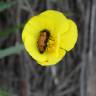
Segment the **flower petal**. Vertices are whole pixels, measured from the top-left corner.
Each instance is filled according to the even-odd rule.
[[[65,49],[67,51],[71,50],[74,46],[77,40],[78,35],[77,31],[77,27],[75,23],[71,20],[68,20],[69,27],[68,30],[65,31],[64,28],[63,24],[61,27],[61,31],[60,29],[61,34],[60,47],[61,48]]]
[[[33,17],[29,20],[25,26],[22,34],[22,38],[24,43],[25,48],[30,55],[41,65],[44,66],[53,65],[57,63],[65,56],[66,52],[66,50],[68,51],[72,49],[74,46],[77,40],[77,28],[75,24],[72,20],[67,19],[62,13],[54,10],[48,10],[38,15]],[[50,32],[50,36],[48,41],[47,43],[47,47],[44,53],[41,54],[38,49],[38,44],[37,44],[39,36],[40,36],[40,32],[45,29],[49,31]]]
[[[65,56],[66,52],[65,50],[59,49],[59,54],[58,55],[54,53],[49,55],[48,54],[48,59],[42,62],[37,61],[39,62],[37,63],[43,66],[48,66],[52,65],[50,66],[57,64],[59,62],[60,62],[61,59]]]

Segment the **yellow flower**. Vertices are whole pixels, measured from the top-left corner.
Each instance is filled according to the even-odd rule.
[[[77,40],[78,35],[77,31],[77,27],[75,23],[71,20],[67,18],[60,12],[53,10],[48,10],[44,12],[43,12],[40,14],[31,18],[27,23],[24,28],[22,35],[22,37],[24,44],[25,48],[30,55],[41,65],[44,66],[55,65],[57,63],[65,56],[66,52],[66,51],[70,51],[74,46]]]

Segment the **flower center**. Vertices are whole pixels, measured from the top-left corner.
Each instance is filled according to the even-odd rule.
[[[47,43],[50,35],[49,31],[45,29],[46,30],[42,30],[40,33],[40,36],[39,36],[37,44],[39,52],[41,53],[45,53],[43,52],[45,51],[47,47]]]

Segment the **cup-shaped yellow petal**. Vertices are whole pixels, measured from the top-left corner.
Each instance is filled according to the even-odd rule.
[[[30,55],[31,55],[33,59],[35,59],[38,63],[39,64],[43,66],[53,65],[58,63],[65,55],[66,54],[66,50],[68,51],[72,49],[74,46],[77,40],[78,35],[77,31],[77,27],[75,23],[71,20],[66,18],[63,13],[53,10],[48,10],[44,12],[43,12],[40,14],[31,18],[26,24],[23,30],[22,35],[22,39],[24,43],[25,48]],[[39,49],[42,48],[43,52],[41,53]],[[49,35],[48,36],[45,34],[47,31]],[[40,33],[44,31],[45,33]]]

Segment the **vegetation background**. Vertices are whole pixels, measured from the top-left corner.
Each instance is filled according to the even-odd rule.
[[[96,0],[0,0],[0,96],[96,96],[96,43],[96,26],[95,28],[96,20]],[[49,67],[43,67],[37,64],[26,52],[22,43],[21,37],[22,29],[27,20],[31,17],[47,9],[51,9],[58,10],[62,12],[69,18],[71,18],[77,23],[79,36],[78,41],[74,49],[68,53],[67,54],[62,61],[60,61],[57,65]]]

